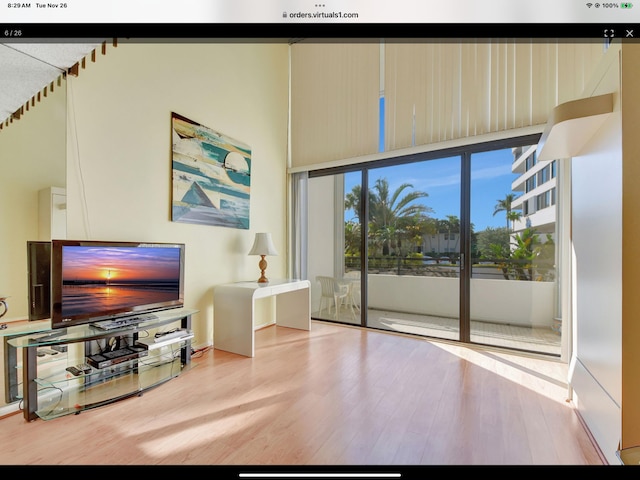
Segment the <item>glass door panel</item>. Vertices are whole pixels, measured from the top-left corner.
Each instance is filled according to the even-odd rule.
[[[361,290],[360,279],[361,259],[360,255],[361,247],[360,205],[359,196],[362,173],[358,171],[353,173],[342,173],[312,178],[308,182],[308,209],[309,213],[308,232],[308,278],[311,283],[312,318],[351,324],[361,325]]]
[[[347,323],[363,324],[362,305],[366,305],[366,300],[362,302],[363,280],[367,277],[362,277],[362,259],[363,251],[362,238],[363,232],[361,219],[364,213],[362,206],[363,197],[362,192],[362,171],[344,173],[344,252],[342,269],[341,288],[347,290],[347,297],[343,303],[344,307],[343,321]]]
[[[460,216],[461,160],[458,156],[372,169],[368,170],[369,212],[368,221],[367,326],[380,329],[454,340],[459,340],[460,258]]]
[[[474,343],[512,348],[549,354],[560,354],[560,335],[554,325],[557,303],[556,244],[556,173],[555,162],[536,162],[536,145],[476,153],[471,156],[471,275],[469,292],[470,340]]]

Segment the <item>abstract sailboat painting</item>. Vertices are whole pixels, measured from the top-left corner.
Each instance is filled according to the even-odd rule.
[[[249,146],[186,118],[172,111],[172,221],[178,222],[220,226],[242,229],[249,229],[250,209],[251,151]]]

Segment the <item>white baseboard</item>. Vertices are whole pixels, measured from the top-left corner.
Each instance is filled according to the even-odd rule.
[[[577,359],[574,372],[570,382],[573,390],[573,401],[580,415],[597,445],[610,465],[620,464],[620,459],[615,455],[620,447],[621,431],[621,408],[613,398],[596,379],[581,361]]]
[[[12,414],[20,410],[20,402],[15,402],[10,404],[0,407],[0,418],[4,416]]]

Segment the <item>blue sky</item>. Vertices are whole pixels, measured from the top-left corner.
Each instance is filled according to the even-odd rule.
[[[436,218],[443,219],[450,215],[454,215],[460,218],[460,161],[457,156],[400,166],[387,167],[371,170],[369,182],[371,188],[377,178],[387,178],[392,193],[401,183],[411,183],[416,190],[427,192],[429,196],[419,201],[434,210],[430,215]],[[495,205],[509,193],[513,193],[511,189],[512,182],[518,176],[511,172],[513,156],[510,148],[501,150],[480,153],[472,155],[471,212],[472,221],[476,233],[488,227],[506,227],[506,219],[504,211],[493,216]],[[345,189],[348,193],[360,180],[360,172],[345,175]],[[348,211],[344,217],[348,220],[354,216]]]

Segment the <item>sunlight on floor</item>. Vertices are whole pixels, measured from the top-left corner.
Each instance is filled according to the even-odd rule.
[[[481,347],[471,347],[434,341],[433,345],[474,364],[480,367],[488,369],[492,372],[508,380],[516,383],[550,399],[554,400],[560,403],[566,403],[570,395],[567,381],[568,377],[568,366],[564,363],[553,359],[539,358],[528,355],[513,354]]]

